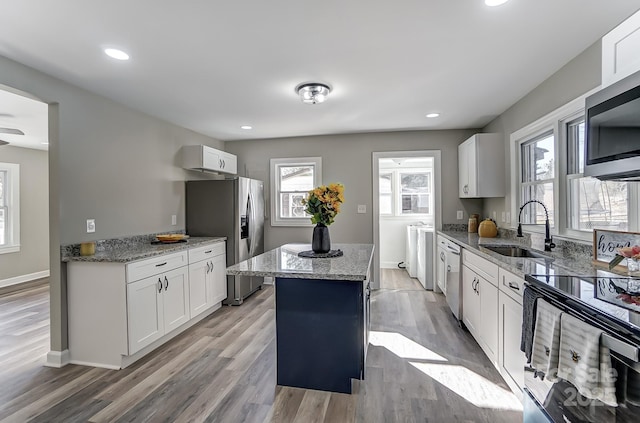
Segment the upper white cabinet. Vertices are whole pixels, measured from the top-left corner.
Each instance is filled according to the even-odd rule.
[[[219,150],[203,145],[194,145],[190,146],[182,146],[183,168],[191,170],[207,171],[231,174],[237,174],[237,158],[235,155]]]
[[[602,87],[607,86],[640,70],[640,56],[638,53],[640,50],[640,10],[602,38]]]
[[[505,170],[504,166],[505,146],[503,137],[499,134],[475,134],[458,146],[459,176],[459,198],[466,198],[505,197]]]

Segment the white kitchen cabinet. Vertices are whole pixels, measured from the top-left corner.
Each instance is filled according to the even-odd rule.
[[[127,285],[127,301],[129,353],[132,354],[164,336],[164,317],[162,292],[163,288],[162,280],[160,276],[154,277],[152,276]]]
[[[206,245],[189,251],[189,262],[190,314],[192,318],[216,305],[220,305],[221,301],[227,297],[226,268],[226,264],[225,243],[215,243],[217,244]]]
[[[499,315],[498,354],[501,374],[514,392],[521,392],[524,386],[524,368],[526,364],[526,358],[520,347],[523,308],[522,303],[522,297],[525,285],[525,281],[521,278],[501,268],[499,268]]]
[[[128,263],[71,261],[67,265],[67,282],[69,351],[71,363],[116,369],[128,366],[177,334],[185,330],[222,306],[221,302],[226,296],[226,275],[225,242],[219,242]],[[197,277],[191,282],[189,262],[193,259],[203,263],[205,273],[208,263],[210,283],[199,284]],[[191,301],[199,309],[192,315]],[[224,280],[224,291],[219,278]]]
[[[458,146],[459,186],[459,198],[465,198],[505,197],[505,143],[503,137],[499,134],[488,133],[486,134],[475,134]]]
[[[127,310],[129,341],[129,354],[133,354],[185,323],[189,320],[189,303],[188,268],[183,266],[127,284]]]
[[[206,171],[230,174],[237,174],[237,157],[232,154],[203,145],[182,146],[182,167],[191,170]]]
[[[499,370],[513,391],[518,392],[522,390],[524,386],[524,368],[526,364],[526,358],[524,354],[520,349],[523,306],[508,295],[501,291],[499,293],[499,348],[499,362],[500,366]]]
[[[602,86],[604,87],[620,80],[640,70],[640,56],[638,53],[640,50],[640,11],[638,11],[602,38]]]
[[[463,322],[491,361],[498,369],[498,290],[497,286],[498,274],[498,266],[466,250],[463,250],[462,258],[463,270]]]

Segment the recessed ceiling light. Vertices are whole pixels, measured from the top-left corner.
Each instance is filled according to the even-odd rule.
[[[129,60],[129,55],[123,51],[117,49],[111,48],[107,48],[105,49],[104,50],[105,54],[115,59],[124,61],[125,60]]]
[[[241,126],[241,129],[246,130],[251,130],[252,128],[252,126],[248,125],[245,125]]]
[[[428,118],[435,118],[440,116],[440,114],[438,113],[430,113],[425,116]]]
[[[501,5],[507,2],[509,0],[485,0],[485,4],[492,7]]]

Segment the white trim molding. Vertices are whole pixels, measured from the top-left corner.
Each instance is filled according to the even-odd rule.
[[[278,174],[278,167],[284,165],[301,166],[310,165],[314,167],[314,181],[311,189],[322,185],[322,157],[298,157],[296,158],[274,158],[270,159],[270,196],[271,226],[306,227],[314,226],[311,222],[309,214],[303,218],[285,218],[279,216],[278,209],[279,205],[280,181]]]
[[[49,270],[45,270],[29,274],[22,275],[2,280],[0,280],[0,288],[1,288],[31,281],[51,276]]]
[[[51,350],[47,355],[46,361],[44,365],[47,367],[60,368],[65,366],[70,363],[70,354],[68,349],[61,351],[57,351]]]

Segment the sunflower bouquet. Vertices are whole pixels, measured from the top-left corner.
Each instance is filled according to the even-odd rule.
[[[339,183],[331,183],[333,184],[319,186],[308,192],[307,197],[301,201],[305,207],[305,212],[312,216],[310,221],[314,224],[321,224],[327,226],[333,223],[335,217],[340,211],[340,207],[344,200],[344,186]]]

